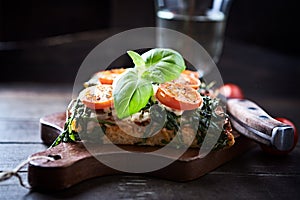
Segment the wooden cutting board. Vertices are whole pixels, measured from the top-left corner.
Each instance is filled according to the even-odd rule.
[[[34,154],[31,156],[48,156],[54,158],[56,161],[49,161],[42,159],[31,161],[28,170],[28,181],[33,189],[42,190],[59,190],[67,188],[90,178],[108,175],[124,173],[111,168],[100,162],[96,157],[105,156],[108,158],[112,158],[121,163],[126,157],[126,162],[134,163],[135,156],[129,152],[155,152],[153,153],[145,154],[146,158],[155,159],[159,161],[173,160],[175,161],[161,169],[143,174],[176,181],[188,181],[196,179],[204,175],[245,152],[256,144],[254,142],[234,132],[236,143],[230,148],[218,151],[211,152],[206,156],[202,158],[199,155],[199,149],[195,148],[190,148],[178,159],[172,153],[164,156],[155,154],[156,147],[131,146],[127,145],[119,145],[124,151],[119,151],[113,148],[112,145],[102,145],[94,146],[97,153],[93,157],[85,147],[82,142],[70,143],[62,143],[55,147]],[[40,119],[41,129],[41,137],[45,144],[50,145],[60,133],[65,121],[65,113],[56,113],[44,117]],[[176,151],[175,149],[169,152]]]

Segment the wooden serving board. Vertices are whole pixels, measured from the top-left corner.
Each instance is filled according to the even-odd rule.
[[[156,147],[151,147],[124,145],[119,145],[124,151],[119,151],[113,148],[112,145],[98,145],[93,147],[98,154],[91,155],[82,142],[70,143],[62,143],[55,147],[42,152],[35,153],[31,156],[48,156],[54,158],[56,161],[49,161],[42,159],[31,161],[28,170],[28,181],[33,189],[44,190],[59,190],[67,188],[90,178],[108,175],[124,173],[111,168],[101,163],[97,158],[103,156],[111,158],[120,163],[125,160],[130,163],[134,163],[135,157],[129,152],[153,152],[155,153],[145,154],[146,158],[161,160],[175,160],[171,164],[161,169],[143,174],[176,181],[188,181],[196,179],[204,175],[236,157],[255,145],[254,142],[239,134],[235,134],[236,143],[230,148],[218,151],[211,152],[206,156],[202,158],[199,155],[199,149],[195,148],[190,148],[178,159],[172,153],[163,156],[155,154]],[[57,113],[41,118],[41,136],[43,141],[47,144],[51,144],[61,131],[65,121],[65,113]],[[169,152],[176,151],[175,149]]]

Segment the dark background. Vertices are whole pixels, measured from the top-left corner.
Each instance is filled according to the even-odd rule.
[[[8,0],[0,0],[0,63],[1,69],[0,82],[34,82],[38,81],[72,83],[75,77],[78,68],[88,52],[106,37],[110,36],[107,30],[119,31],[137,27],[155,26],[154,4],[152,0],[82,0],[75,1],[61,0],[28,0],[24,1]],[[299,57],[300,51],[298,20],[297,1],[287,0],[233,0],[229,15],[226,33],[226,40],[231,40],[252,45],[256,45],[269,50],[294,57]]]

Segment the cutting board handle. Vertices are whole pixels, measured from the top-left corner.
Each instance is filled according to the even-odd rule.
[[[113,169],[96,159],[97,156],[106,156],[119,162],[123,159],[133,159],[131,152],[154,152],[159,147],[124,145],[119,149],[126,149],[127,153],[121,153],[110,148],[110,145],[96,145],[95,149],[100,148],[96,156],[91,155],[89,151],[85,147],[81,141],[74,143],[62,143],[52,148],[34,154],[31,156],[46,156],[54,158],[54,162],[41,159],[30,162],[28,169],[28,180],[33,190],[48,190],[46,191],[61,190],[70,187],[83,181],[92,178],[115,174],[122,174],[127,173]],[[238,134],[235,134],[235,143],[231,148],[210,152],[206,157],[199,157],[199,148],[190,148],[179,158],[173,157],[174,162],[167,166],[159,170],[143,174],[175,181],[188,181],[196,179],[215,169],[230,160],[240,155],[247,150],[257,145],[251,140]],[[51,144],[60,131],[65,120],[65,112],[60,113],[55,113],[44,117],[40,120],[42,140],[47,143]],[[170,159],[162,155],[163,156],[156,156],[157,159]],[[152,156],[148,154],[146,156]]]

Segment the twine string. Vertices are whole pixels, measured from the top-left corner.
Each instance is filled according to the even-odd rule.
[[[16,167],[12,170],[6,171],[1,172],[0,175],[0,182],[6,181],[7,180],[14,176],[17,177],[21,186],[28,189],[31,189],[31,187],[27,184],[24,183],[21,176],[20,177],[19,171],[26,165],[30,162],[34,160],[43,159],[45,159],[49,161],[54,161],[55,159],[51,157],[45,156],[32,156],[34,157],[29,157],[29,158],[22,162]]]

